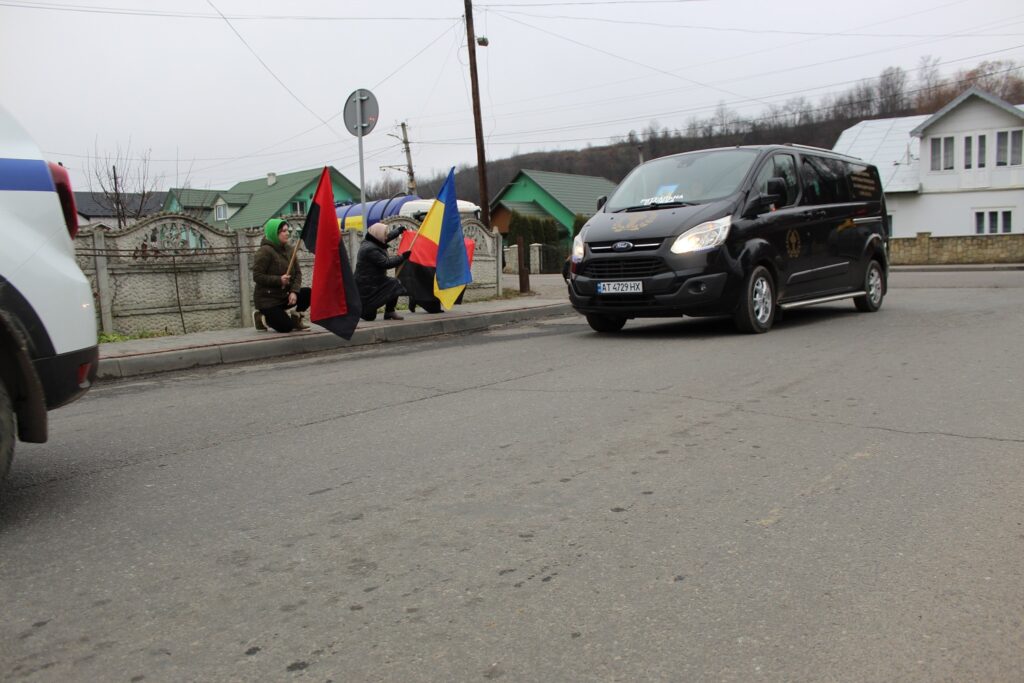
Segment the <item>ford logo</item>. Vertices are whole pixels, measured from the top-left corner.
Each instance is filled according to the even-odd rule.
[[[612,245],[612,250],[616,252],[623,252],[631,250],[633,247],[633,243],[628,241],[620,241]]]

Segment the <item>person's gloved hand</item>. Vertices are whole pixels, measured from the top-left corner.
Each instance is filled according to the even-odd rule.
[[[411,250],[409,251],[403,252],[401,255],[404,260],[407,261],[410,259],[411,255]]]

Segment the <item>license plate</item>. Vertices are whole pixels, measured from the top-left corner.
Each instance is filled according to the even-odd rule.
[[[597,282],[597,292],[600,294],[631,294],[643,292],[643,285],[642,281],[616,281],[612,282]]]

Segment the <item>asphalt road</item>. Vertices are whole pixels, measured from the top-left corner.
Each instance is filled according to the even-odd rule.
[[[194,680],[509,681],[1018,681],[1024,679],[1024,271],[987,273],[896,273],[882,311],[860,315],[849,302],[792,312],[768,335],[742,336],[723,320],[631,322],[621,335],[597,336],[576,316],[427,342],[99,385],[83,400],[53,413],[51,443],[19,446],[11,476],[0,492],[0,679],[7,681],[190,681]]]

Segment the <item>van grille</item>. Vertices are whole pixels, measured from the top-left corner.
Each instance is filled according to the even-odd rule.
[[[592,278],[621,279],[649,277],[669,270],[662,258],[620,258],[597,259],[586,262],[581,275]]]

